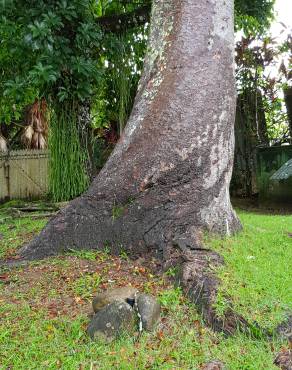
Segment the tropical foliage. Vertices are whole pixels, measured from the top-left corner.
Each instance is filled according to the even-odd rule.
[[[92,164],[87,164],[96,157],[102,157],[100,141],[92,140],[93,133],[105,141],[114,144],[124,127],[131,109],[143,64],[143,58],[146,48],[149,15],[151,0],[56,0],[49,2],[32,0],[29,5],[23,0],[2,0],[0,4],[1,21],[0,26],[0,122],[7,124],[23,121],[24,113],[29,105],[36,100],[46,99],[52,118],[50,134],[51,162],[51,174],[62,173],[65,166],[71,166],[72,156],[67,149],[77,146],[82,153],[73,160],[78,171],[68,170],[76,191],[72,192],[63,182],[56,182],[56,176],[51,176],[53,197],[57,199],[68,199],[83,191],[94,172]],[[266,28],[272,18],[273,0],[236,0],[236,28],[247,32],[258,32]],[[79,119],[85,110],[84,105],[88,107],[87,120]],[[62,140],[67,134],[67,146]],[[77,174],[79,170],[84,173],[81,177]],[[69,123],[63,123],[66,116]],[[70,129],[70,124],[77,126]]]

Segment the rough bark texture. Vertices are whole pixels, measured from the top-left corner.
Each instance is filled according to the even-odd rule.
[[[233,0],[154,0],[153,4],[150,40],[143,73],[132,113],[123,135],[105,166],[84,195],[74,200],[55,217],[34,241],[22,249],[21,254],[26,259],[40,258],[56,254],[67,248],[100,248],[107,246],[117,253],[122,247],[134,256],[152,251],[165,260],[170,260],[177,250],[175,246],[178,242],[188,249],[197,248],[200,230],[229,234],[241,227],[230,203],[229,190],[233,159],[234,136],[233,129],[235,108],[233,21]]]

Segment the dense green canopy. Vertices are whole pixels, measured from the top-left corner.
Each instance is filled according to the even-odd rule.
[[[237,30],[242,29],[247,33],[252,32],[263,32],[264,29],[269,27],[270,23],[273,18],[273,9],[275,0],[235,0],[235,4],[236,26]]]

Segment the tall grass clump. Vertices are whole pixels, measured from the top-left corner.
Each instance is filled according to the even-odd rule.
[[[50,158],[49,167],[49,189],[51,197],[55,201],[63,201],[72,199],[79,195],[86,190],[89,182],[89,177],[87,173],[86,166],[88,159],[88,153],[86,148],[82,147],[78,130],[78,105],[74,102],[64,102],[61,104],[56,104],[53,109],[49,137]]]

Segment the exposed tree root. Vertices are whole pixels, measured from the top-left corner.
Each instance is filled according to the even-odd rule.
[[[199,312],[207,325],[217,332],[222,332],[228,336],[236,334],[239,331],[247,333],[257,337],[265,332],[256,325],[251,325],[240,315],[233,310],[231,300],[229,300],[228,307],[222,316],[217,314],[215,306],[220,283],[215,271],[218,267],[224,264],[223,258],[217,253],[211,250],[197,247],[191,249],[186,239],[174,243],[174,247],[170,255],[170,259],[167,265],[179,266],[179,273],[178,277],[179,283],[182,287],[184,292],[188,297],[196,306]]]

